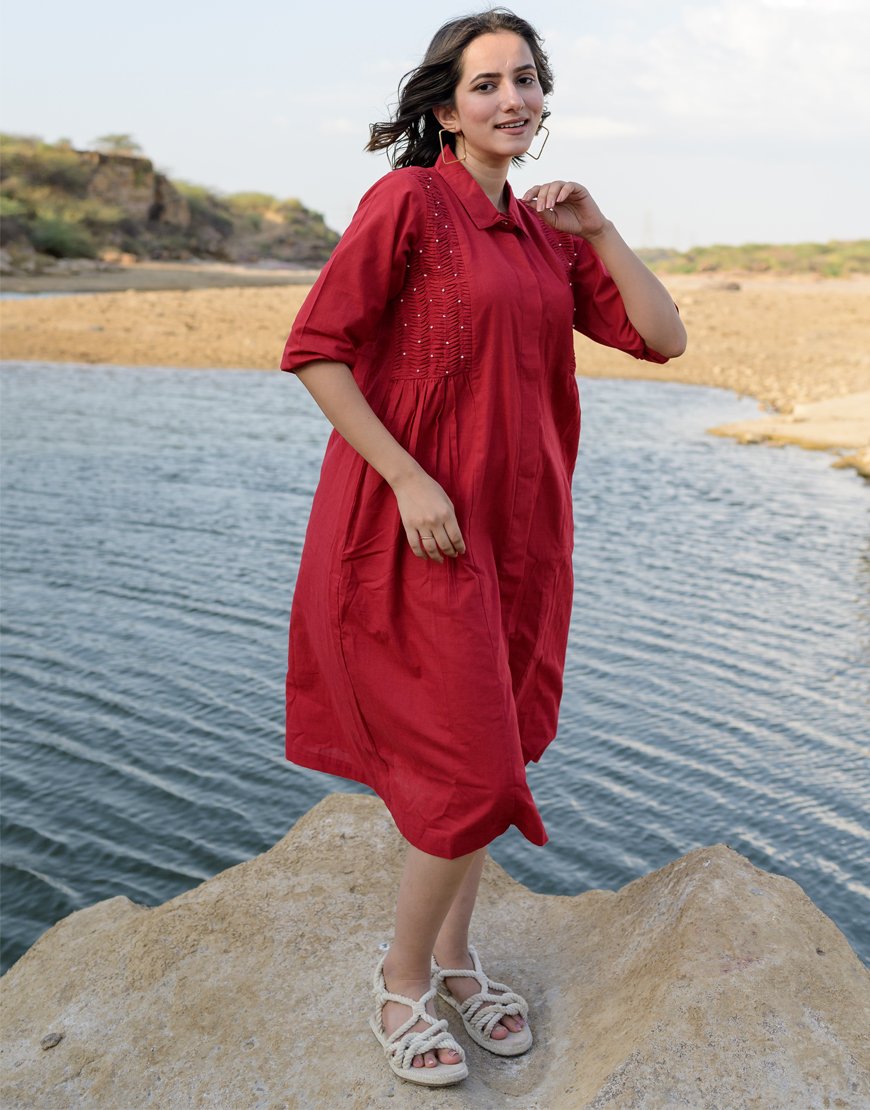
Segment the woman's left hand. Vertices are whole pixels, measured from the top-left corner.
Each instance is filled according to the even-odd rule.
[[[603,215],[588,190],[577,182],[556,180],[545,184],[533,186],[523,196],[523,201],[530,205],[545,222],[558,231],[577,235],[592,240],[603,231],[609,222]]]

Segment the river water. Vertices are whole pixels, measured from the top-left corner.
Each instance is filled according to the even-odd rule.
[[[300,383],[281,373],[4,363],[0,375],[3,397],[3,968],[8,967],[54,920],[115,894],[152,906],[269,847],[326,792],[366,788],[290,765],[283,759],[282,704],[287,622],[294,578],[328,427]],[[493,846],[494,858],[534,890],[575,894],[591,888],[615,889],[697,847],[723,841],[765,870],[793,878],[868,961],[870,946],[862,925],[870,916],[867,726],[870,569],[866,484],[850,472],[832,471],[829,456],[793,449],[746,448],[705,434],[705,427],[754,414],[756,404],[717,390],[651,382],[582,380],[583,430],[576,479],[576,593],[559,736],[529,777],[551,841],[537,849],[512,829]]]

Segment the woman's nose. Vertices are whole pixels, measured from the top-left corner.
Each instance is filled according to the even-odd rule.
[[[510,84],[505,87],[502,104],[503,110],[516,109],[518,110],[522,108],[524,102],[518,88],[514,84]]]

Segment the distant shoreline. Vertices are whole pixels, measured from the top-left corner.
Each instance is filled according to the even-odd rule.
[[[112,265],[84,260],[63,260],[61,269],[31,274],[18,271],[0,277],[0,291],[24,294],[44,292],[69,294],[99,292],[158,291],[312,285],[321,269],[284,266],[246,265],[226,262],[142,261],[129,265]],[[771,288],[817,288],[851,286],[870,295],[870,275],[855,274],[844,277],[832,277],[811,273],[760,273],[736,270],[685,274],[658,272],[660,279],[673,288],[725,289],[734,283]]]
[[[870,277],[829,278],[719,274],[661,276],[678,304],[690,336],[687,354],[665,365],[642,362],[577,336],[575,345],[580,376],[665,380],[723,388],[758,399],[762,407],[781,415],[713,430],[745,442],[793,443],[838,453],[837,465],[850,465],[870,479]],[[318,272],[229,265],[149,262],[117,270],[94,270],[73,274],[6,278],[2,289],[12,292],[79,292],[84,295],[0,300],[3,358],[12,360],[212,368],[276,369],[291,323]],[[827,402],[818,412],[809,406]]]
[[[16,273],[3,276],[0,286],[1,292],[22,293],[79,293],[141,291],[167,291],[214,288],[269,287],[289,285],[312,285],[320,269],[250,266],[227,263],[151,262],[145,261],[129,266],[83,266],[77,271],[72,263],[69,271],[34,274]]]

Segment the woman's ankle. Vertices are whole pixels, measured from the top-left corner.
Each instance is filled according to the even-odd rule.
[[[385,981],[398,986],[408,986],[429,983],[431,976],[431,960],[418,957],[404,958],[401,952],[394,953],[392,947],[384,960],[383,969]]]
[[[434,953],[435,960],[441,968],[463,967],[471,963],[471,959],[467,940],[463,941],[451,941],[444,943],[436,942]]]

